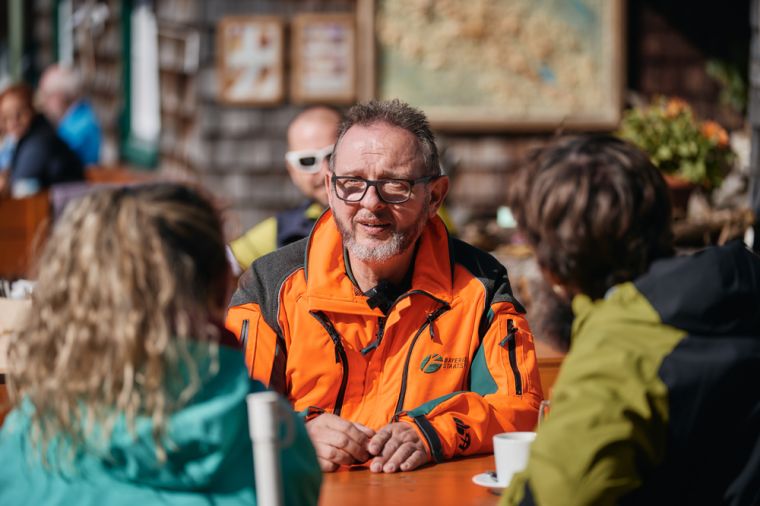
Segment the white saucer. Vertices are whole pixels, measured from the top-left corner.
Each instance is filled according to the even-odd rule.
[[[493,472],[485,472],[476,475],[472,477],[472,481],[477,485],[489,488],[495,491],[504,489],[509,485],[503,481],[498,481],[495,477]]]

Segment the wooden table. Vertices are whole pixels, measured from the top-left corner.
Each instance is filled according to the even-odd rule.
[[[410,472],[389,474],[373,473],[364,467],[324,474],[322,489],[319,504],[323,506],[356,505],[364,506],[387,505],[405,506],[409,505],[426,504],[433,506],[492,506],[498,504],[499,496],[487,489],[474,484],[471,480],[473,476],[495,468],[493,455],[489,454],[432,465]]]

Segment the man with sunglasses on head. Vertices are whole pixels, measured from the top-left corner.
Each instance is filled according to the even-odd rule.
[[[327,161],[332,153],[342,115],[337,110],[324,106],[315,106],[306,109],[297,115],[290,124],[287,131],[288,151],[286,155],[286,166],[292,181],[307,199],[296,208],[286,210],[261,222],[230,243],[230,249],[241,270],[247,269],[254,260],[278,248],[306,237],[316,221],[328,204],[326,191],[324,185],[324,175],[327,169]]]
[[[341,125],[328,172],[323,177],[331,209],[320,217],[309,236],[256,261],[241,279],[227,315],[227,326],[239,337],[251,375],[289,398],[304,418],[323,471],[334,471],[341,466],[366,464],[374,472],[409,471],[430,462],[491,451],[494,433],[534,429],[542,395],[532,337],[520,305],[513,297],[505,268],[488,254],[450,237],[437,212],[448,190],[449,180],[441,171],[435,140],[423,113],[398,100],[371,102],[354,106]]]

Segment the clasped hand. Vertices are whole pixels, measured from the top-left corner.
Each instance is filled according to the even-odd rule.
[[[374,472],[383,472],[410,471],[429,461],[425,444],[412,426],[404,422],[389,423],[376,432],[364,425],[346,420],[336,415],[325,413],[307,422],[306,427],[317,454],[321,469],[325,472],[335,471],[339,466],[363,463],[371,459],[370,470]]]

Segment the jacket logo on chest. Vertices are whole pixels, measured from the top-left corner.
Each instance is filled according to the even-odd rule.
[[[437,372],[440,368],[447,369],[465,369],[467,365],[467,357],[444,357],[439,354],[428,354],[423,359],[420,365],[420,370],[425,373],[429,374]]]

